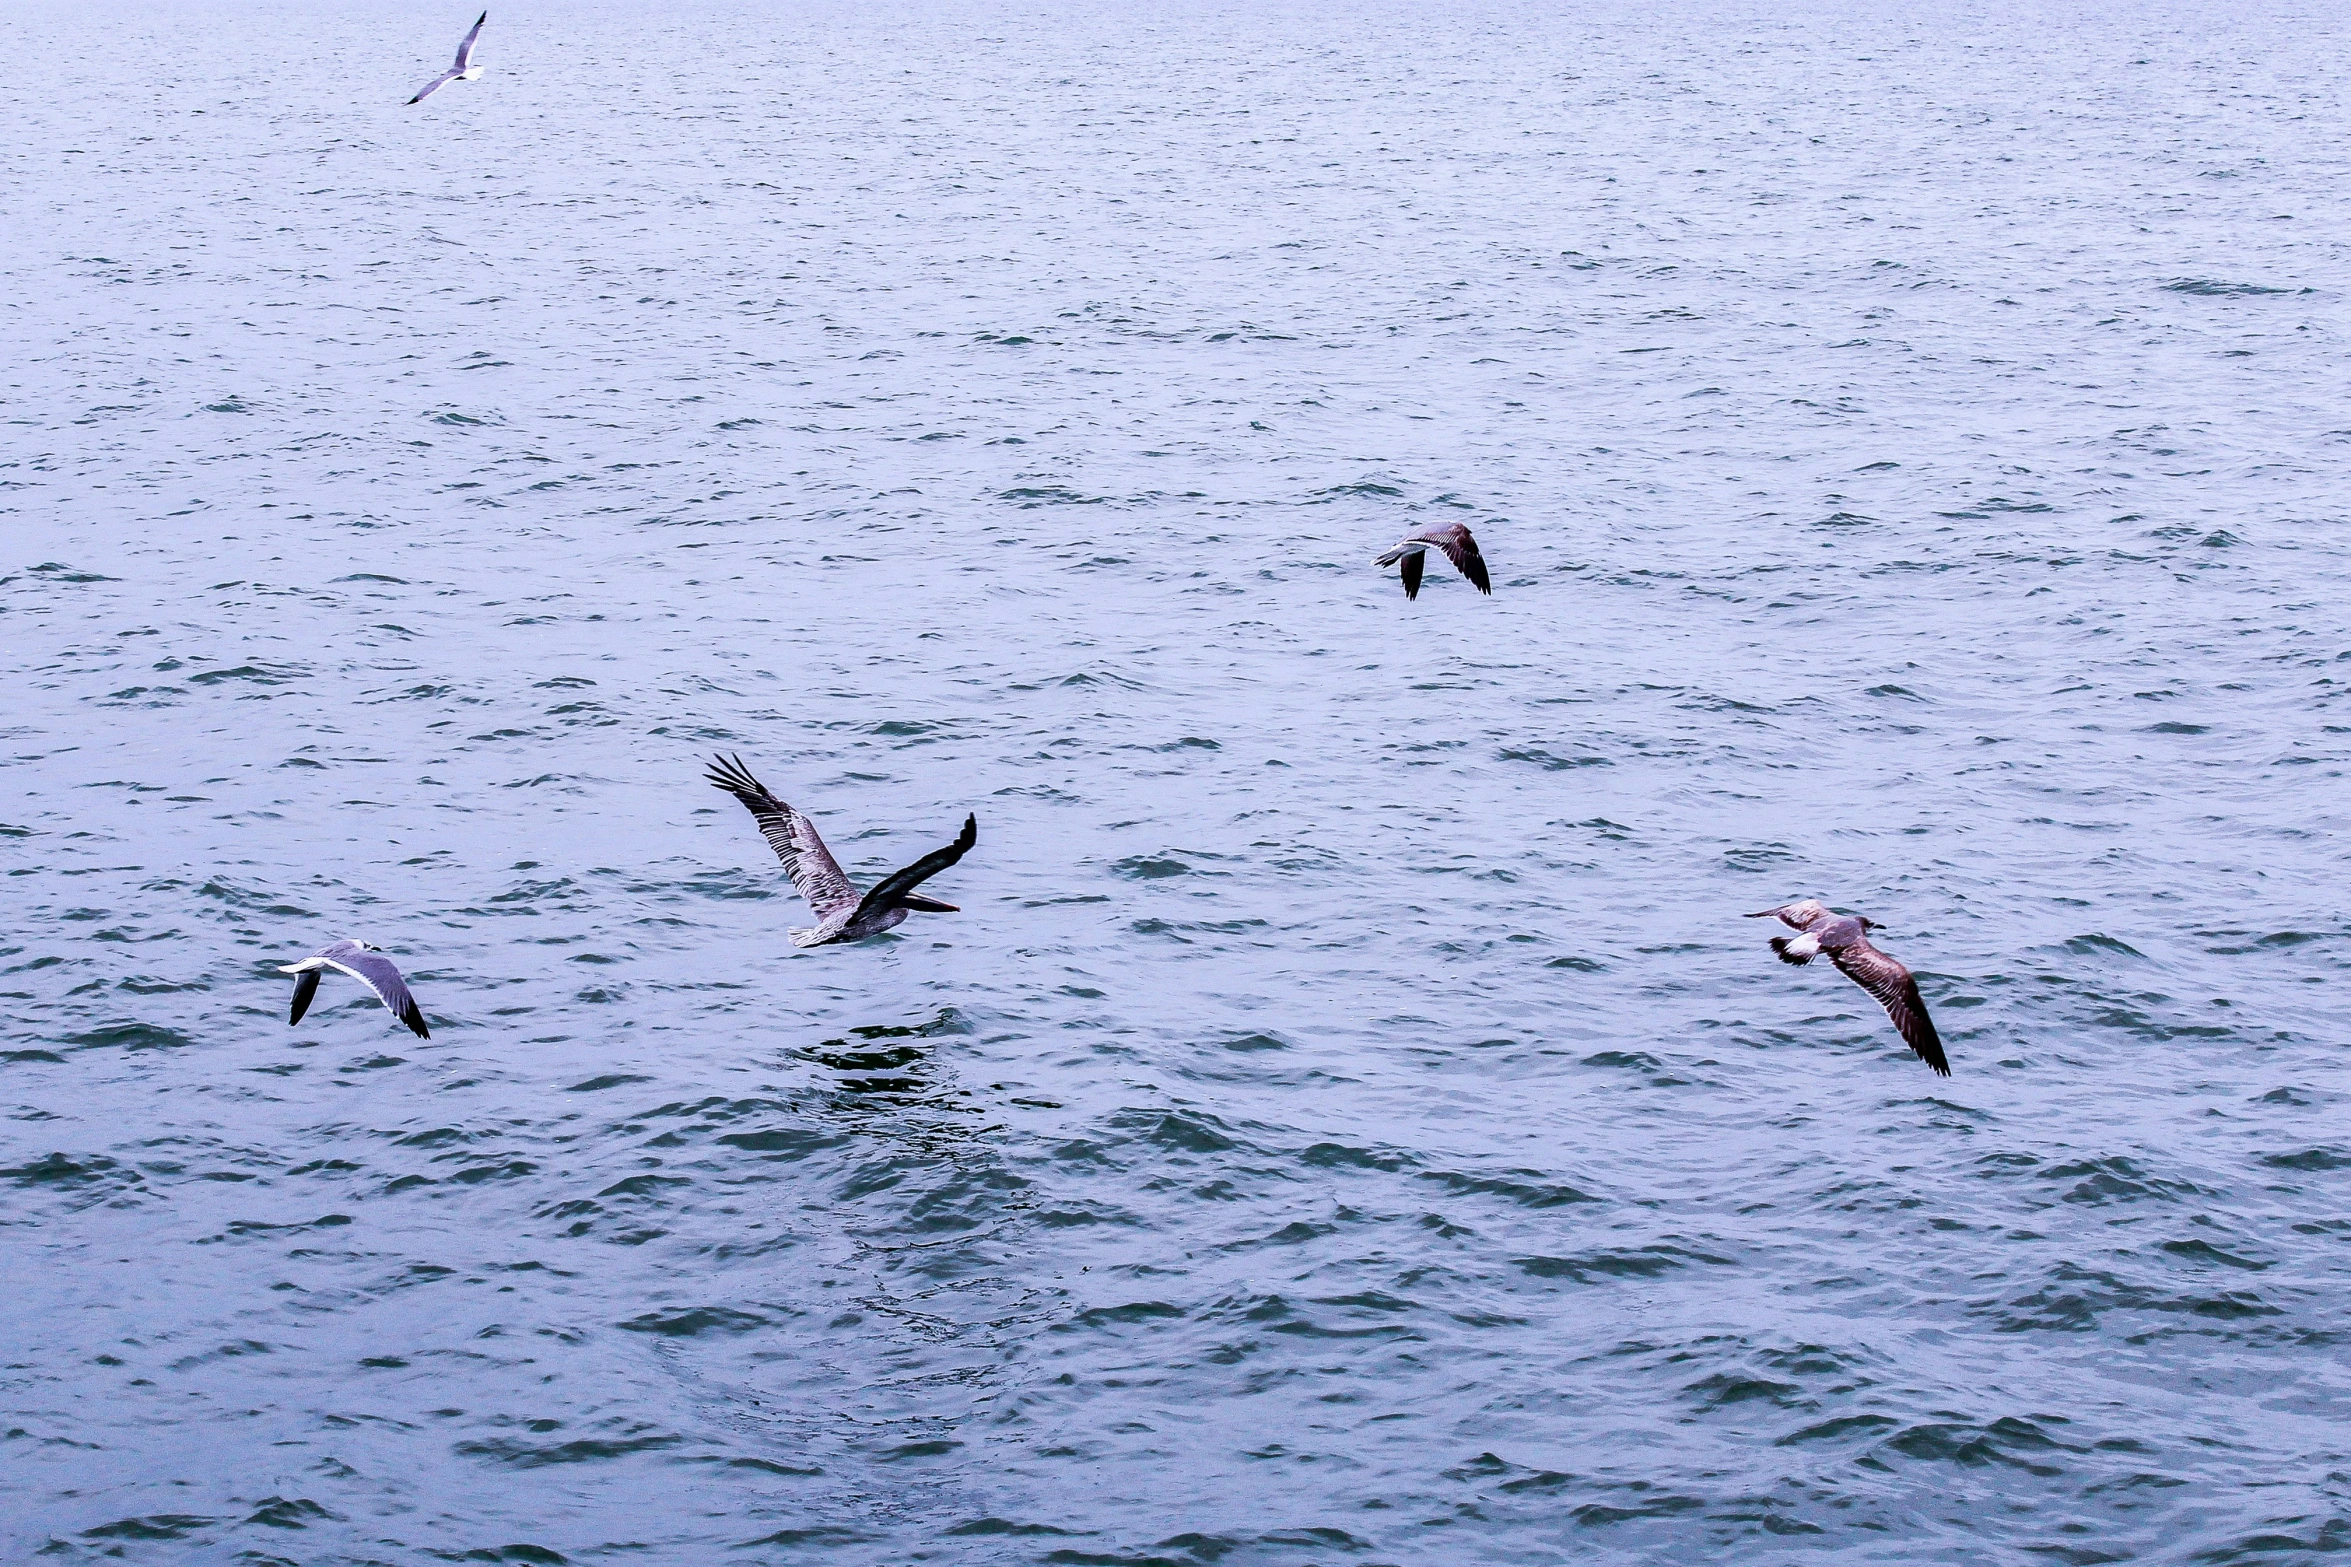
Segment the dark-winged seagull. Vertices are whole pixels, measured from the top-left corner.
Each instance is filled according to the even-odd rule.
[[[420,1037],[429,1038],[429,1029],[398,968],[373,945],[352,939],[336,941],[297,963],[280,967],[280,972],[297,976],[288,1023],[299,1024],[318,991],[322,972],[330,967],[365,982],[391,1013]]]
[[[888,875],[860,896],[821,840],[812,819],[777,798],[747,771],[739,757],[721,757],[709,768],[708,781],[735,796],[747,808],[820,923],[812,929],[788,929],[789,940],[801,947],[854,941],[895,928],[911,911],[959,913],[958,907],[914,892],[915,887],[957,863],[976,844],[976,816],[969,815],[957,840]]]
[[[1441,551],[1456,569],[1482,593],[1490,594],[1492,590],[1485,564],[1467,525],[1455,523],[1409,536],[1378,558],[1374,564],[1383,567],[1401,562],[1401,575],[1408,599],[1415,599],[1421,585],[1427,549],[1433,547]]]
[[[470,81],[481,77],[482,67],[472,63],[473,50],[488,15],[485,10],[458,47],[452,67],[421,89],[408,101],[410,105],[420,102],[452,80]]]
[[[1943,1076],[1952,1075],[1943,1048],[1910,969],[1872,945],[1866,933],[1881,926],[1864,917],[1836,915],[1818,900],[1807,899],[1746,916],[1773,917],[1801,933],[1794,938],[1773,937],[1769,944],[1784,963],[1803,965],[1825,952],[1840,971],[1881,1003],[1904,1040],[1929,1067]]]

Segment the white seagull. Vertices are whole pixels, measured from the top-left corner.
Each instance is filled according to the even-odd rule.
[[[1490,578],[1477,545],[1466,525],[1455,523],[1411,535],[1377,558],[1374,564],[1383,567],[1401,562],[1401,575],[1408,599],[1415,599],[1421,585],[1427,550],[1433,546],[1442,552],[1454,567],[1482,593],[1491,594]]]
[[[319,989],[321,973],[330,967],[365,982],[391,1013],[420,1037],[429,1038],[429,1029],[398,968],[387,958],[380,956],[381,949],[365,942],[341,939],[295,964],[281,966],[279,972],[298,976],[293,994],[289,1024],[299,1024]]]
[[[1825,952],[1837,968],[1880,1003],[1905,1041],[1934,1072],[1949,1077],[1952,1072],[1913,975],[1904,964],[1871,945],[1866,932],[1881,926],[1865,917],[1835,915],[1819,900],[1808,899],[1747,915],[1752,918],[1771,917],[1802,933],[1795,938],[1773,937],[1769,944],[1783,962],[1802,966]]]
[[[486,9],[458,47],[452,67],[417,92],[408,102],[412,105],[421,101],[452,80],[473,80],[481,77],[483,68],[473,63],[473,52],[487,15]]]
[[[709,782],[735,796],[747,808],[820,923],[813,928],[787,930],[791,943],[803,947],[854,941],[889,930],[904,921],[909,911],[960,912],[957,906],[923,896],[912,889],[958,862],[976,842],[976,817],[968,814],[958,839],[884,878],[861,896],[834,860],[808,817],[775,797],[736,758],[718,757],[708,772]]]

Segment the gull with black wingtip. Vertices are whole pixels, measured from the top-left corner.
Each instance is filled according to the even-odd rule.
[[[1408,599],[1416,599],[1421,585],[1427,551],[1432,547],[1440,550],[1454,567],[1483,594],[1490,594],[1492,589],[1485,564],[1467,525],[1456,523],[1410,535],[1374,561],[1380,567],[1401,563],[1401,577]]]
[[[915,887],[957,863],[976,842],[976,816],[969,815],[957,840],[888,875],[861,896],[834,860],[809,817],[777,798],[747,771],[739,757],[718,757],[708,771],[709,782],[734,796],[747,808],[820,923],[813,928],[791,929],[786,932],[794,945],[804,947],[855,941],[893,929],[911,912],[960,912],[956,906],[916,893]]]
[[[483,68],[473,63],[473,51],[487,17],[486,9],[460,43],[452,67],[421,89],[408,101],[411,106],[418,103],[451,81],[470,81],[478,79],[483,73]]]
[[[279,972],[297,976],[289,1020],[290,1025],[300,1023],[317,993],[322,973],[330,968],[359,979],[369,987],[389,1011],[421,1038],[430,1038],[429,1029],[397,966],[371,943],[341,939],[296,963],[281,966]]]
[[[1867,932],[1882,927],[1867,918],[1835,914],[1818,900],[1808,899],[1747,915],[1752,918],[1773,917],[1801,934],[1793,938],[1773,937],[1769,944],[1783,962],[1802,966],[1824,952],[1837,968],[1880,1003],[1905,1041],[1932,1070],[1947,1077],[1952,1072],[1911,970],[1870,943]]]

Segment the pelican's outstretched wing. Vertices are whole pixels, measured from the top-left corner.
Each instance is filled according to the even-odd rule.
[[[486,21],[486,9],[463,39],[456,52],[453,73],[462,73],[471,68],[471,58],[477,40]]]
[[[1863,942],[1829,952],[1837,968],[1880,1002],[1902,1037],[1930,1068],[1947,1077],[1952,1071],[1912,973],[1897,960]]]
[[[429,1029],[401,974],[392,961],[380,953],[363,949],[354,943],[345,941],[324,947],[318,955],[329,965],[366,983],[391,1013],[420,1037],[429,1038]],[[317,970],[312,970],[301,976],[315,984]]]
[[[293,993],[289,1021],[290,1025],[299,1023],[314,1000],[320,981],[320,970],[314,968],[301,971],[297,976],[297,982]]]
[[[706,775],[714,786],[733,794],[752,813],[762,833],[820,922],[829,920],[839,911],[857,906],[860,897],[829,852],[810,819],[776,797],[752,776],[739,758],[718,757]]]
[[[857,911],[858,918],[896,906],[920,884],[957,863],[976,844],[976,815],[967,815],[967,819],[957,839],[950,845],[934,851],[886,877],[866,893]]]

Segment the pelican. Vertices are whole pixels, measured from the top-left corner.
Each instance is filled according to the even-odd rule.
[[[811,819],[776,797],[747,771],[739,757],[715,759],[706,776],[714,786],[731,793],[747,808],[820,923],[814,927],[786,932],[794,945],[804,947],[854,941],[892,929],[905,920],[909,911],[959,912],[957,906],[915,893],[916,886],[957,863],[976,842],[976,816],[969,815],[956,841],[887,876],[860,896],[821,840]]]
[[[1866,932],[1883,927],[1868,918],[1836,915],[1818,900],[1808,899],[1747,915],[1752,918],[1773,917],[1801,934],[1794,938],[1773,937],[1769,944],[1783,962],[1802,966],[1824,951],[1839,970],[1875,998],[1884,1008],[1902,1037],[1931,1069],[1944,1076],[1952,1075],[1943,1048],[1910,969],[1872,945]]]
[[[428,1027],[398,968],[389,959],[379,955],[382,949],[363,941],[339,940],[294,964],[280,966],[279,972],[298,976],[292,999],[289,1024],[299,1024],[316,995],[323,970],[331,968],[363,981],[381,1001],[385,1008],[421,1038],[430,1038]]]
[[[1492,593],[1487,570],[1467,525],[1455,523],[1409,536],[1376,559],[1375,564],[1383,567],[1401,562],[1401,575],[1408,599],[1416,599],[1421,584],[1427,549],[1434,547],[1441,551],[1456,569],[1482,593]]]
[[[486,9],[459,45],[452,67],[417,92],[409,101],[410,106],[422,101],[448,82],[455,80],[469,81],[479,79],[484,68],[472,62],[473,50],[487,16]]]

